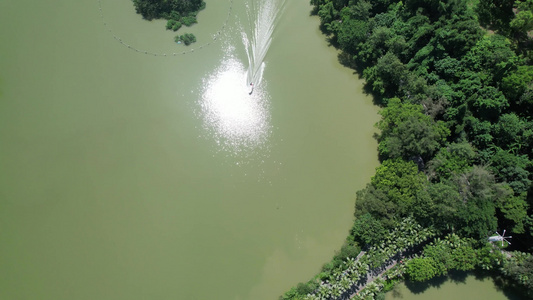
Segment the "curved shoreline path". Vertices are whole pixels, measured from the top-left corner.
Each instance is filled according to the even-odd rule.
[[[167,57],[189,54],[202,49],[218,41],[224,29],[225,29],[232,14],[233,4],[233,0],[229,0],[229,6],[226,18],[219,30],[215,33],[212,34],[212,41],[203,44],[195,47],[188,47],[186,51],[179,51],[170,53],[156,52],[152,52],[145,49],[141,49],[134,46],[130,44],[115,33],[109,25],[105,18],[104,11],[102,5],[102,1],[106,0],[98,0],[98,7],[100,16],[102,23],[106,29],[112,36],[115,40],[125,47],[133,51],[143,54],[152,56]],[[140,14],[138,18],[143,18]]]
[[[379,278],[386,272],[392,268],[397,264],[399,259],[406,259],[402,256],[392,259],[385,264],[379,268],[373,270],[369,270],[366,274],[366,277],[362,280],[361,280],[355,285],[346,293],[339,299],[352,299],[357,296],[358,293],[362,290],[369,284],[378,278]]]

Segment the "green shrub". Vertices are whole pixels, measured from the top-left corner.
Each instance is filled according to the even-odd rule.
[[[296,291],[301,295],[306,295],[313,292],[317,287],[317,284],[313,282],[310,282],[306,283],[299,283],[296,288]]]
[[[182,23],[178,21],[176,21],[173,26],[172,29],[173,31],[177,31],[178,30],[182,27]]]
[[[196,37],[192,34],[188,33],[184,33],[186,34],[176,36],[175,38],[175,42],[182,42],[187,46],[195,42],[196,42]]]
[[[169,19],[180,20],[181,16],[179,12],[175,11],[172,11],[170,14]]]
[[[166,28],[168,30],[173,29],[174,25],[176,24],[176,20],[171,19],[167,21]]]
[[[196,17],[192,16],[186,16],[188,17],[184,17],[180,20],[185,26],[189,27],[194,24],[198,22],[197,21]]]

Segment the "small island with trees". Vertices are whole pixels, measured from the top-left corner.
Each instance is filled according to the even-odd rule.
[[[142,15],[144,19],[150,20],[157,19],[167,19],[166,29],[176,31],[180,29],[184,25],[188,27],[197,23],[196,17],[199,11],[205,8],[206,4],[203,0],[133,0],[136,12]],[[196,37],[192,34],[186,32],[185,34],[176,36],[175,41],[179,43],[183,42],[187,46],[196,41]]]
[[[345,244],[330,262],[313,278],[290,289],[279,299],[384,299],[384,292],[391,290],[397,281],[423,282],[438,276],[445,276],[452,271],[478,271],[496,278],[501,286],[524,292],[524,297],[533,297],[533,117],[533,0],[403,0],[311,0],[314,15],[319,15],[321,29],[331,44],[341,50],[340,63],[352,68],[366,80],[366,88],[381,108],[381,120],[375,125],[381,132],[376,135],[381,164],[367,186],[356,194],[355,220]],[[512,246],[502,242],[490,242],[488,238],[505,229],[513,236]]]

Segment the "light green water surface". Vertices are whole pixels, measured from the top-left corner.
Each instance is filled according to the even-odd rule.
[[[373,124],[378,120],[377,109],[362,92],[362,84],[351,71],[339,65],[336,51],[325,42],[316,17],[310,17],[308,0],[289,0],[277,25],[267,57],[263,83],[252,97],[246,98],[235,83],[246,64],[241,32],[247,28],[246,0],[235,0],[228,19],[230,0],[207,1],[207,9],[199,14],[199,24],[181,31],[195,33],[199,45],[212,44],[184,55],[169,55],[191,50],[173,42],[174,33],[164,30],[164,21],[147,22],[135,13],[131,0],[16,0],[0,1],[0,251],[0,299],[79,299],[274,299],[296,283],[310,278],[340,247],[351,225],[355,192],[367,183],[377,164]],[[124,45],[154,53],[166,53],[166,58],[137,52]]]

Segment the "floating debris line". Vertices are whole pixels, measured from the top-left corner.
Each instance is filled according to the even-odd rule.
[[[222,34],[222,30],[227,26],[229,19],[231,15],[233,4],[233,0],[229,0],[230,5],[228,11],[227,16],[223,24],[219,30],[213,36],[211,41],[198,46],[195,48],[190,48],[185,51],[169,53],[162,53],[152,52],[145,50],[140,49],[133,46],[123,41],[120,37],[115,34],[107,23],[105,19],[102,7],[102,0],[98,0],[98,6],[102,22],[107,31],[112,35],[115,40],[121,44],[129,49],[138,53],[149,55],[153,56],[166,57],[189,54],[202,49],[206,47],[219,40],[220,35]]]

